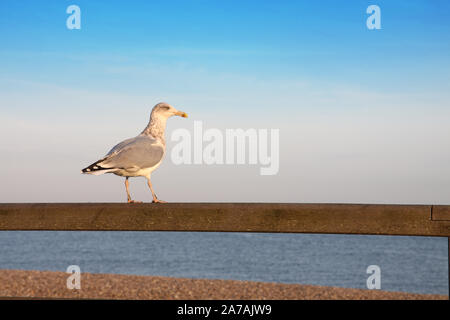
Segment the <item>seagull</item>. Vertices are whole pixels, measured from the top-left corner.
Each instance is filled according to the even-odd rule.
[[[106,173],[113,173],[119,176],[125,177],[125,184],[128,203],[140,203],[140,202],[132,200],[129,191],[129,177],[135,177],[142,176],[146,178],[153,197],[153,203],[164,203],[166,202],[158,199],[153,189],[150,178],[152,172],[161,164],[165,151],[165,142],[164,135],[167,119],[173,116],[179,116],[187,118],[186,112],[179,111],[167,103],[162,102],[155,105],[152,110],[149,123],[146,127],[138,136],[122,141],[115,146],[101,159],[80,171],[84,174],[98,175]]]

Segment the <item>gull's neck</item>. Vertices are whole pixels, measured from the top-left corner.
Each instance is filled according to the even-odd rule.
[[[164,133],[165,131],[167,119],[166,117],[160,116],[152,113],[151,116],[150,120],[147,126],[142,133],[142,134],[149,135],[162,142],[163,145],[165,145]]]

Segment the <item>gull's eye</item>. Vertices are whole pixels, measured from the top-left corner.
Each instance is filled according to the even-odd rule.
[[[167,106],[161,106],[160,108],[163,110],[168,110],[171,108]]]

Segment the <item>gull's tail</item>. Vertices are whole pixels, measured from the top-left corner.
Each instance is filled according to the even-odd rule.
[[[114,171],[117,169],[113,168],[105,168],[101,166],[101,164],[106,158],[99,160],[87,167],[81,170],[81,173],[88,174],[98,175]]]

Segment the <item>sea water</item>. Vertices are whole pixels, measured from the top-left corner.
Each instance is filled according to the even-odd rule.
[[[192,278],[227,279],[307,284],[367,289],[367,280],[372,274],[367,272],[368,266],[379,266],[381,290],[421,293],[448,294],[448,238],[392,236],[296,234],[191,232],[166,232],[28,231],[0,231],[0,269],[12,269],[66,271],[68,265],[78,265],[82,272],[147,275]]]

